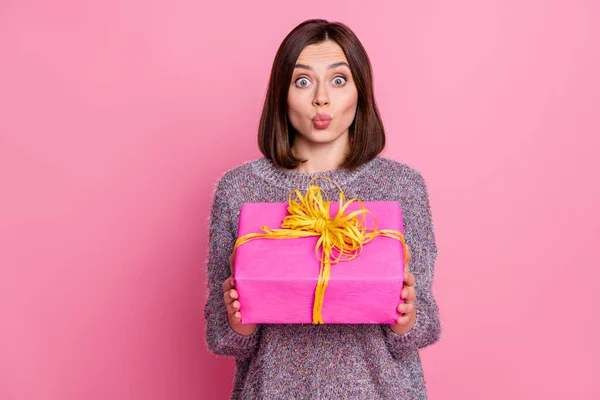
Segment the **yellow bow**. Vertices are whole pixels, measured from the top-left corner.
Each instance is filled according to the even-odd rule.
[[[342,190],[336,183],[325,177],[315,177],[310,181],[307,192],[304,196],[297,189],[290,192],[288,199],[288,214],[284,219],[280,229],[271,229],[263,225],[263,233],[251,233],[240,237],[235,241],[234,249],[251,240],[263,238],[286,239],[319,236],[315,249],[316,254],[320,261],[320,271],[317,284],[313,309],[313,324],[323,324],[322,311],[324,296],[330,276],[330,264],[354,259],[362,252],[363,246],[378,236],[382,236],[396,239],[402,242],[406,264],[410,256],[402,232],[395,230],[379,230],[376,218],[374,228],[365,227],[366,214],[371,212],[364,207],[363,202],[357,198],[346,201]],[[334,183],[340,189],[339,202],[339,208],[335,216],[331,217],[329,208],[330,202],[326,195],[324,200],[322,188],[311,184],[314,180],[320,178],[325,179]],[[359,210],[345,214],[346,210],[355,201],[361,206]]]

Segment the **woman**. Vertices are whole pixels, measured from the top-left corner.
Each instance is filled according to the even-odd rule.
[[[416,170],[404,164],[379,157],[385,145],[384,131],[373,94],[371,65],[365,50],[353,32],[343,24],[310,19],[299,25],[285,38],[275,57],[259,129],[259,146],[265,158],[246,163],[226,173],[217,184],[211,212],[208,264],[208,299],[205,307],[207,345],[213,353],[236,357],[236,375],[231,399],[427,399],[418,350],[437,341],[440,333],[438,309],[432,294],[434,263],[437,253],[427,191],[423,178]],[[412,253],[401,296],[406,301],[397,307],[401,315],[396,324],[386,325],[291,325],[256,325],[240,324],[243,299],[239,299],[230,272],[230,259],[236,237],[240,207],[246,202],[286,202],[292,189],[306,189],[311,178],[318,175],[328,177],[343,188],[347,199],[357,197],[365,201],[397,200],[402,206],[406,242]],[[332,183],[319,180],[319,185],[331,194],[334,188]]]

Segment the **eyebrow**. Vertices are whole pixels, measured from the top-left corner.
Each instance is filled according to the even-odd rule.
[[[343,61],[341,62],[337,62],[330,65],[329,65],[328,69],[332,69],[341,66],[345,66],[349,68],[350,70],[350,67],[348,63]],[[313,71],[313,68],[311,66],[303,64],[298,64],[295,64],[295,68],[300,68],[308,70]]]

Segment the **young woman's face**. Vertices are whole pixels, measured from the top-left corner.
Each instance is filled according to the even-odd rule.
[[[305,47],[297,59],[291,82],[287,100],[288,112],[288,117],[292,125],[303,140],[316,144],[348,139],[348,130],[354,119],[356,112],[358,100],[358,93],[350,71],[347,59],[342,49],[337,43],[330,40]]]

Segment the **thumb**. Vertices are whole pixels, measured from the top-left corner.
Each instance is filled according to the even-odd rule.
[[[230,263],[230,271],[232,277],[234,274],[234,268],[233,268],[235,260],[235,252],[234,252],[230,255],[229,259]]]

